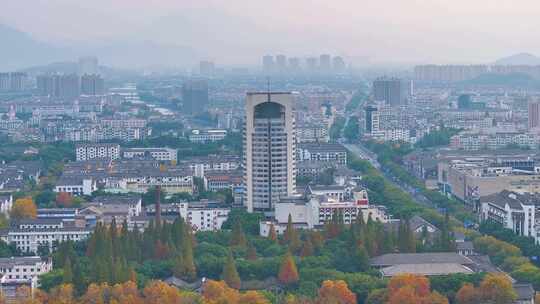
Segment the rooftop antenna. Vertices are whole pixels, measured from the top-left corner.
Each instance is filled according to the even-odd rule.
[[[271,97],[270,82],[270,77],[267,77],[267,102],[268,102],[272,101],[269,99],[271,99],[270,95]]]

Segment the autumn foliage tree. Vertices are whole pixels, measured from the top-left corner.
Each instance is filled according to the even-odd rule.
[[[342,280],[334,281],[327,280],[323,282],[321,287],[318,292],[318,297],[316,301],[317,304],[353,304],[357,303],[356,296],[348,287],[346,283]]]
[[[505,304],[511,304],[516,300],[517,296],[513,288],[512,283],[506,275],[502,274],[487,274],[482,281],[479,288],[479,292],[481,296],[482,303]]]
[[[247,240],[240,221],[239,220],[234,223],[234,224],[230,241],[230,245],[245,248],[247,244]]]
[[[459,304],[475,304],[479,302],[479,296],[480,296],[478,292],[472,284],[468,283],[462,286],[458,291],[455,296],[456,303]]]
[[[431,292],[429,280],[423,276],[408,274],[404,274],[402,275],[394,276],[389,282],[387,287],[388,293],[388,304],[448,304],[448,299],[435,292]]]
[[[243,294],[239,292],[235,289],[231,288],[223,281],[218,281],[208,280],[204,285],[202,294],[205,304],[270,304],[270,302],[261,294],[255,291],[249,291]]]
[[[278,277],[279,282],[285,285],[292,285],[298,282],[299,278],[298,270],[293,257],[291,253],[287,252],[282,261],[279,272]]]
[[[31,197],[24,197],[26,198],[21,198],[16,200],[12,208],[11,213],[11,218],[15,219],[16,220],[21,219],[32,218],[36,218],[37,216],[37,208]]]
[[[73,204],[73,198],[71,194],[66,192],[59,192],[56,197],[56,202],[59,206],[64,207],[71,207]]]
[[[270,226],[268,236],[269,239],[275,242],[277,241],[277,233],[275,229],[275,227],[273,223],[271,223]]]

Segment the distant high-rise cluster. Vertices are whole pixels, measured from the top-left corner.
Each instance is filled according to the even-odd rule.
[[[336,74],[342,73],[346,71],[346,65],[344,59],[339,56],[332,56],[328,54],[323,54],[318,57],[308,57],[303,60],[298,57],[288,57],[282,54],[274,56],[272,55],[265,55],[262,59],[262,71],[266,74],[291,74],[303,72],[303,73]]]
[[[407,103],[411,91],[412,83],[398,78],[390,78],[382,77],[377,79],[373,83],[373,97],[375,101],[383,102],[389,105],[394,106],[402,105]]]
[[[89,96],[101,95],[105,94],[105,90],[104,81],[99,75],[93,74],[84,74],[81,78],[81,94],[84,95],[91,95]]]
[[[9,73],[0,73],[0,91],[20,91],[24,89],[24,87],[25,81],[27,76],[26,73],[18,72],[13,72]]]
[[[105,94],[105,87],[103,78],[101,76],[94,74],[84,74],[82,77],[75,74],[48,74],[46,75],[41,75],[37,76],[37,84],[38,94],[42,96],[47,96],[59,98],[75,98],[81,95],[101,95]]]
[[[208,104],[208,82],[205,80],[189,80],[183,83],[182,90],[183,112],[187,114],[195,115],[203,112]]]
[[[514,65],[444,65],[421,65],[415,67],[414,71],[415,75],[415,80],[419,81],[440,82],[456,82],[470,80],[478,77],[481,75],[489,73],[496,74],[511,74],[516,73],[525,74],[536,78],[540,78],[540,66]]]
[[[540,128],[540,100],[530,100],[528,104],[528,128],[531,129],[535,129]]]

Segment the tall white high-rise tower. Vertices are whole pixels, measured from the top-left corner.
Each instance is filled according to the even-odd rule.
[[[261,211],[271,214],[280,198],[289,196],[295,193],[296,188],[295,143],[294,95],[289,92],[258,92],[254,93],[247,93],[246,104],[246,116],[244,130],[244,182],[246,186],[245,202],[248,212]]]

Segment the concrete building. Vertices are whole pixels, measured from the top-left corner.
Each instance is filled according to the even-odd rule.
[[[187,166],[192,170],[194,176],[198,177],[203,178],[207,172],[215,172],[230,171],[237,170],[241,165],[242,161],[239,156],[233,155],[211,155],[209,156],[199,157],[195,157],[188,159],[182,161],[181,164]]]
[[[391,106],[397,106],[402,105],[407,103],[408,97],[409,88],[406,82],[400,79],[396,78],[383,78],[385,77],[376,79],[373,83],[373,96],[375,101],[382,101]]]
[[[246,115],[244,131],[244,179],[246,187],[245,203],[249,212],[258,211],[272,212],[277,201],[281,198],[294,194],[296,189],[296,169],[295,164],[296,160],[295,149],[296,144],[294,111],[295,113],[294,96],[291,92],[261,92],[257,93],[248,93],[246,100]]]
[[[103,143],[101,144],[81,144],[76,146],[76,161],[83,161],[95,159],[107,159],[114,160],[120,158],[120,144],[113,144]]]
[[[0,91],[10,91],[14,92],[21,91],[25,88],[25,83],[27,75],[26,73],[18,72],[12,72],[10,73],[0,73]]]
[[[231,208],[215,202],[207,201],[194,201],[192,202],[185,202],[161,205],[162,214],[169,216],[182,217],[185,221],[191,225],[194,231],[215,231],[220,230],[222,225],[227,219]],[[147,216],[155,216],[155,205],[146,206],[146,212]]]
[[[47,246],[51,249],[58,244],[65,241],[81,241],[86,239],[93,231],[89,229],[76,227],[69,227],[64,224],[66,223],[58,219],[58,223],[53,226],[44,226],[38,223],[45,219],[35,219],[37,224],[29,227],[29,223],[24,223],[24,225],[16,225],[3,232],[0,236],[1,239],[7,243],[15,245],[17,249],[19,249],[24,252],[33,253],[37,253],[38,248],[41,246]]]
[[[260,235],[267,236],[272,224],[278,234],[283,233],[287,226],[289,214],[295,227],[301,229],[321,229],[325,223],[331,221],[334,215],[339,214],[345,224],[352,224],[360,215],[366,222],[370,217],[374,220],[385,224],[389,219],[385,208],[381,206],[370,205],[368,198],[367,191],[360,189],[353,193],[351,199],[344,201],[337,200],[324,195],[299,195],[283,198],[275,205],[275,215],[273,220],[260,222]]]
[[[9,91],[10,89],[10,74],[5,72],[1,73],[0,74],[0,91]]]
[[[333,163],[337,166],[347,164],[347,151],[345,147],[341,144],[329,143],[304,143],[298,145],[297,149],[297,153],[296,157],[298,161],[321,161]]]
[[[53,268],[52,258],[47,258],[43,259],[38,256],[26,256],[24,257],[12,257],[0,258],[0,293],[5,301],[5,303],[17,303],[19,294],[17,293],[17,289],[23,286],[28,286],[32,293],[35,288],[39,287],[39,276],[49,273]]]
[[[322,123],[306,123],[302,124],[299,124],[296,129],[296,135],[298,143],[307,143],[320,142],[324,143],[329,141],[328,128],[326,124]]]
[[[378,111],[377,107],[373,106],[366,106],[365,109],[365,129],[367,133],[372,133],[378,131],[379,131],[379,116],[377,112]]]
[[[182,112],[186,114],[195,115],[203,112],[208,104],[208,84],[206,80],[189,80],[183,83],[182,90],[182,100],[183,108]]]
[[[54,74],[50,75],[41,75],[37,76],[37,83],[38,93],[42,96],[47,96],[66,99],[75,98],[80,95],[80,77],[75,74]]]
[[[92,96],[99,95],[104,95],[105,93],[105,87],[104,80],[100,75],[92,74],[84,74],[81,78],[81,94],[84,95],[88,95]]]
[[[127,159],[136,158],[143,158],[147,156],[159,161],[176,161],[177,159],[178,150],[169,148],[126,148],[122,150],[122,157]]]
[[[192,132],[189,136],[189,140],[192,142],[199,143],[206,143],[219,141],[224,139],[227,135],[227,130],[221,129],[208,129],[206,130],[192,130]]]
[[[540,126],[540,100],[532,100],[528,102],[528,128],[531,129],[539,128]]]
[[[540,243],[540,214],[537,213],[540,208],[540,195],[536,194],[522,194],[506,190],[480,197],[479,202],[480,206],[480,220],[494,222],[498,223],[504,227],[510,229],[517,235],[524,236],[533,237],[536,243]]]
[[[419,81],[436,82],[455,82],[473,79],[483,74],[487,74],[490,68],[486,65],[422,65],[420,66],[416,66],[414,70],[415,74],[415,80]]]
[[[508,148],[508,146],[518,146],[523,148],[534,149],[538,148],[540,141],[540,137],[536,134],[528,132],[507,132],[497,131],[492,132],[476,131],[464,131],[451,137],[450,140],[450,147],[454,149],[466,150],[471,151],[489,149],[487,150],[492,150]]]
[[[463,152],[458,151],[453,154],[443,156],[439,159],[438,168],[438,185],[441,190],[461,200],[472,204],[481,197],[497,193],[503,190],[507,190],[522,194],[525,193],[540,193],[540,167],[533,153],[528,154],[524,152],[520,154],[510,152],[505,154],[474,153],[463,155]]]
[[[57,182],[53,191],[58,193],[63,192],[71,194],[75,196],[86,195],[90,195],[97,190],[97,186],[96,182],[93,178],[82,175],[63,175]]]

